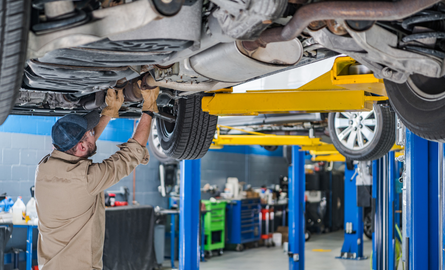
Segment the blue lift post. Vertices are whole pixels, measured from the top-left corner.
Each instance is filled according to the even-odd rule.
[[[200,252],[201,262],[206,262],[205,257],[205,217],[206,213],[204,212],[205,213],[201,215],[201,237]]]
[[[305,171],[304,167],[305,161],[305,153],[301,151],[299,146],[292,146],[292,168],[290,168],[289,181],[289,195],[288,193],[289,200],[288,204],[289,210],[289,270],[303,270],[304,268],[305,235],[305,219],[304,215],[305,209]]]
[[[386,181],[386,195],[388,198],[387,200],[388,202],[386,206],[387,208],[387,220],[388,220],[386,229],[387,233],[387,241],[386,241],[388,253],[388,269],[396,269],[396,251],[395,249],[396,245],[395,214],[396,190],[396,183],[397,179],[396,172],[396,167],[395,154],[393,150],[386,155],[387,162],[388,174]]]
[[[429,177],[428,186],[428,245],[428,253],[429,269],[439,269],[439,254],[442,249],[439,246],[439,174],[439,162],[441,162],[441,159],[439,159],[439,144],[435,142],[428,141],[428,179]]]
[[[396,181],[395,187],[396,189],[396,193],[394,201],[394,205],[395,213],[394,218],[397,225],[399,229],[402,228],[401,223],[401,215],[402,203],[400,198],[400,194],[402,193],[403,184],[401,178],[400,172],[403,171],[403,162],[396,161],[396,169],[395,173]]]
[[[171,213],[170,216],[171,219],[170,224],[170,254],[171,268],[174,269],[175,267],[176,250],[175,245],[177,233],[176,232],[176,215],[180,214],[178,213]],[[177,201],[177,200],[171,197],[169,199],[169,209],[173,209],[178,206]]]
[[[200,261],[199,233],[200,213],[200,199],[201,193],[200,189],[201,167],[200,160],[185,160],[180,162],[181,168],[180,197],[180,213],[179,252],[179,270],[198,270]]]
[[[438,205],[439,211],[438,229],[439,233],[439,250],[440,250],[438,263],[441,267],[439,268],[443,270],[445,269],[444,261],[445,255],[445,238],[444,240],[445,234],[444,227],[445,216],[444,212],[445,208],[445,163],[444,146],[443,142],[438,145],[439,169],[438,182],[439,201]]]
[[[357,166],[352,170],[348,170],[346,165],[345,168],[345,179],[344,186],[345,190],[344,207],[344,229],[345,227],[344,240],[340,257],[335,257],[338,259],[347,259],[362,260],[367,258],[363,256],[363,231],[364,227],[363,220],[363,208],[357,206],[357,193],[356,180],[357,174],[356,172]]]
[[[373,187],[372,191],[373,209],[375,211],[374,216],[374,229],[372,235],[372,247],[373,251],[371,261],[372,259],[372,269],[374,270],[383,269],[379,264],[378,256],[381,252],[381,245],[378,245],[378,243],[382,243],[381,236],[380,237],[381,232],[381,228],[378,228],[381,221],[380,212],[378,208],[379,204],[377,200],[377,196],[379,185],[378,186],[379,181],[382,177],[381,176],[381,169],[383,165],[383,158],[372,162]]]
[[[445,157],[444,144],[440,143],[438,147],[439,165],[438,185],[439,199],[438,207],[439,213],[438,227],[439,231],[439,257],[438,262],[440,266],[440,269],[445,270],[445,264],[444,260],[445,256],[445,228],[444,224],[445,218]]]
[[[378,160],[373,161],[373,200],[375,204],[375,217],[373,239],[373,252],[372,265],[374,270],[384,269],[393,270],[396,266],[396,233],[395,224],[397,223],[395,219],[396,217],[395,209],[397,201],[396,184],[398,180],[398,175],[396,167],[395,153],[392,151]]]
[[[406,147],[405,151],[406,169],[406,176],[403,184],[404,188],[403,199],[403,217],[404,223],[403,232],[403,259],[405,262],[405,269],[410,270],[424,269],[426,270],[439,269],[439,251],[442,250],[439,243],[439,166],[442,162],[442,158],[439,158],[439,148],[437,143],[428,141],[419,137],[407,130],[406,135]]]

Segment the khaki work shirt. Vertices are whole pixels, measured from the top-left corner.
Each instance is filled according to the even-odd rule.
[[[132,138],[126,143],[119,145],[120,150],[107,159],[99,163],[93,163],[90,159],[77,157],[57,150],[46,156],[40,162],[36,171],[35,195],[37,211],[39,219],[38,259],[39,269],[44,270],[87,270],[103,268],[102,260],[105,228],[105,216],[104,191],[132,172],[139,163],[147,164],[149,160],[148,150]]]

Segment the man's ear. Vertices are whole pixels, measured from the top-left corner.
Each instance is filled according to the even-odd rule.
[[[78,143],[77,146],[77,151],[81,153],[85,152],[87,149],[87,148],[84,142],[83,143],[82,141]]]

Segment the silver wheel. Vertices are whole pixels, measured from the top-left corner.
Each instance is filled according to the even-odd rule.
[[[156,122],[158,121],[153,120],[152,122],[151,129],[149,137],[149,148],[156,159],[157,159],[162,163],[176,163],[177,161],[178,160],[169,157],[164,153],[162,148],[161,145],[158,131]]]
[[[375,104],[372,111],[366,112],[329,113],[328,126],[329,132],[332,142],[336,148],[346,159],[364,161],[378,159],[389,151],[395,143],[395,116],[388,106]]]
[[[336,135],[341,143],[343,145],[347,148],[353,150],[361,150],[370,145],[375,137],[375,135],[377,128],[378,122],[377,122],[374,110],[367,112],[348,112],[336,113],[334,122],[335,130]]]

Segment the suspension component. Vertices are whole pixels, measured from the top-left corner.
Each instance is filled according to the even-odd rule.
[[[264,31],[256,41],[245,41],[243,45],[250,48],[255,47],[264,47],[269,43],[286,41],[291,40],[299,36],[303,31],[311,22],[316,21],[330,19],[361,20],[373,20],[392,21],[401,19],[416,13],[431,6],[441,1],[439,0],[426,0],[422,1],[414,0],[403,0],[396,2],[333,2],[335,1],[319,2],[306,5],[296,11],[293,17],[285,27],[270,28]],[[248,45],[246,43],[254,43]]]
[[[44,8],[45,6],[45,14],[48,20],[54,19],[68,15],[69,15],[74,12],[74,5],[72,1],[57,1],[53,2],[45,3]]]
[[[403,42],[402,47],[407,50],[429,55],[443,59],[445,56],[445,52],[435,49],[437,47],[443,51],[445,48],[445,44],[440,41],[445,39],[445,17],[445,13],[442,13],[442,5],[435,6],[440,10],[428,10],[422,11],[409,18],[405,19],[401,24],[402,28],[411,32],[417,32],[415,33],[404,36],[401,40]],[[417,26],[421,28],[423,32],[418,32]],[[432,40],[434,43],[430,44]]]
[[[36,32],[45,32],[59,29],[69,27],[73,25],[78,25],[84,23],[88,21],[88,16],[84,11],[80,10],[76,10],[72,1],[57,1],[43,0],[39,0],[33,3],[34,6],[38,6],[44,4],[45,14],[47,20],[38,24],[33,25],[32,29]]]

